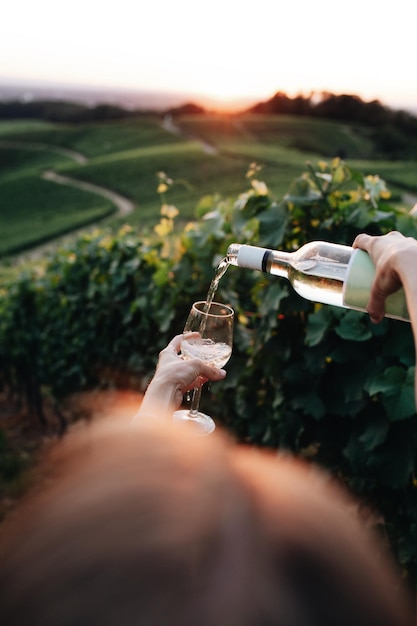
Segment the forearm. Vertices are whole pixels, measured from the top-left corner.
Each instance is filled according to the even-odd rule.
[[[182,390],[168,381],[161,380],[164,377],[155,377],[150,383],[142,400],[140,408],[134,417],[134,421],[145,418],[170,419],[178,404],[178,396],[182,397]]]
[[[376,267],[375,278],[368,303],[368,311],[373,322],[378,323],[383,319],[385,301],[388,296],[396,291],[402,286],[405,292],[411,322],[415,348],[417,354],[417,240],[412,237],[406,237],[398,232],[394,231],[382,236],[372,236],[365,234],[358,235],[353,243],[353,247],[357,247],[366,250],[370,255]],[[415,387],[416,407],[417,405],[417,367],[416,365]]]
[[[407,255],[398,259],[396,269],[402,283],[406,295],[407,307],[409,312],[413,335],[414,340],[414,344],[416,348],[416,359],[417,357],[417,246],[416,249],[412,251]],[[415,375],[415,396],[416,408],[417,406],[417,364],[416,362]]]
[[[403,287],[406,295],[407,305],[408,310],[410,315],[410,319],[412,326],[415,340],[417,335],[417,255],[416,253],[415,264],[415,271],[410,271],[410,266],[408,266],[408,272],[404,272],[401,276]]]

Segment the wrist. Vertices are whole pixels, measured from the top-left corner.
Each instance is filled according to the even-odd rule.
[[[166,419],[171,417],[173,412],[181,402],[182,398],[182,391],[178,385],[174,385],[169,380],[165,380],[163,376],[156,376],[150,383],[146,391],[142,401],[141,406],[137,414],[139,416],[143,415]]]
[[[399,254],[395,260],[394,266],[397,274],[400,279],[404,283],[411,277],[410,268],[416,266],[417,262],[417,246],[416,248],[407,252],[403,254]]]

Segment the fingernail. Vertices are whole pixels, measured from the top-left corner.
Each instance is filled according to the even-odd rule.
[[[225,377],[226,375],[226,371],[224,369],[220,369],[219,372],[221,376],[221,377]]]

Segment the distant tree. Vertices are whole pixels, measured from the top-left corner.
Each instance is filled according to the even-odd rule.
[[[328,119],[333,119],[360,122],[363,117],[363,108],[364,104],[360,97],[355,95],[342,94],[342,95],[327,94],[316,105],[313,112],[316,117],[324,117]]]
[[[311,115],[311,108],[312,106],[311,97],[306,97],[299,95],[294,98],[292,102],[293,106],[292,114],[297,115]]]
[[[248,110],[248,112],[252,113],[269,114],[291,114],[293,107],[292,99],[288,97],[285,93],[281,92],[277,92],[272,98],[264,102],[259,103]]]
[[[128,111],[121,107],[114,105],[104,104],[100,104],[95,107],[91,112],[92,119],[99,121],[103,120],[122,119],[127,117],[130,115]]]
[[[206,114],[206,110],[201,106],[194,103],[187,103],[181,106],[171,108],[166,111],[167,114],[171,114],[172,116],[187,115],[201,115]]]
[[[112,105],[104,104],[99,105],[93,108],[76,102],[49,100],[35,100],[30,102],[12,101],[0,103],[0,119],[40,119],[55,122],[63,122],[76,123],[105,120],[110,119],[121,119],[134,114],[120,107]]]

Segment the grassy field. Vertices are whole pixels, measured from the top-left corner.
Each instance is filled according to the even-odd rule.
[[[221,150],[241,151],[241,144],[254,145],[276,149],[290,149],[315,156],[330,157],[342,151],[350,159],[359,157],[365,158],[371,155],[373,146],[367,129],[324,120],[299,117],[263,115],[250,115],[238,117],[194,116],[181,118],[180,127],[189,132],[197,134],[210,142],[214,142]]]
[[[337,154],[343,154],[349,165],[367,173],[376,173],[385,178],[395,192],[417,192],[416,163],[376,161],[369,158],[374,152],[371,135],[365,128],[321,120],[283,116],[196,116],[181,117],[178,123],[181,133],[168,132],[157,117],[146,117],[114,122],[73,125],[28,121],[0,122],[0,254],[3,258],[97,221],[116,227],[128,221],[134,228],[149,230],[159,219],[160,199],[157,193],[157,172],[163,171],[176,181],[167,198],[168,202],[176,205],[180,211],[180,224],[193,219],[195,206],[202,196],[215,193],[234,197],[248,187],[244,176],[251,161],[264,165],[261,176],[276,197],[281,198],[286,192],[291,181],[305,170],[306,161],[328,160]],[[95,184],[115,191],[133,202],[134,210],[129,216],[120,216],[114,203],[96,193],[43,180],[42,172],[51,170],[77,180]]]

